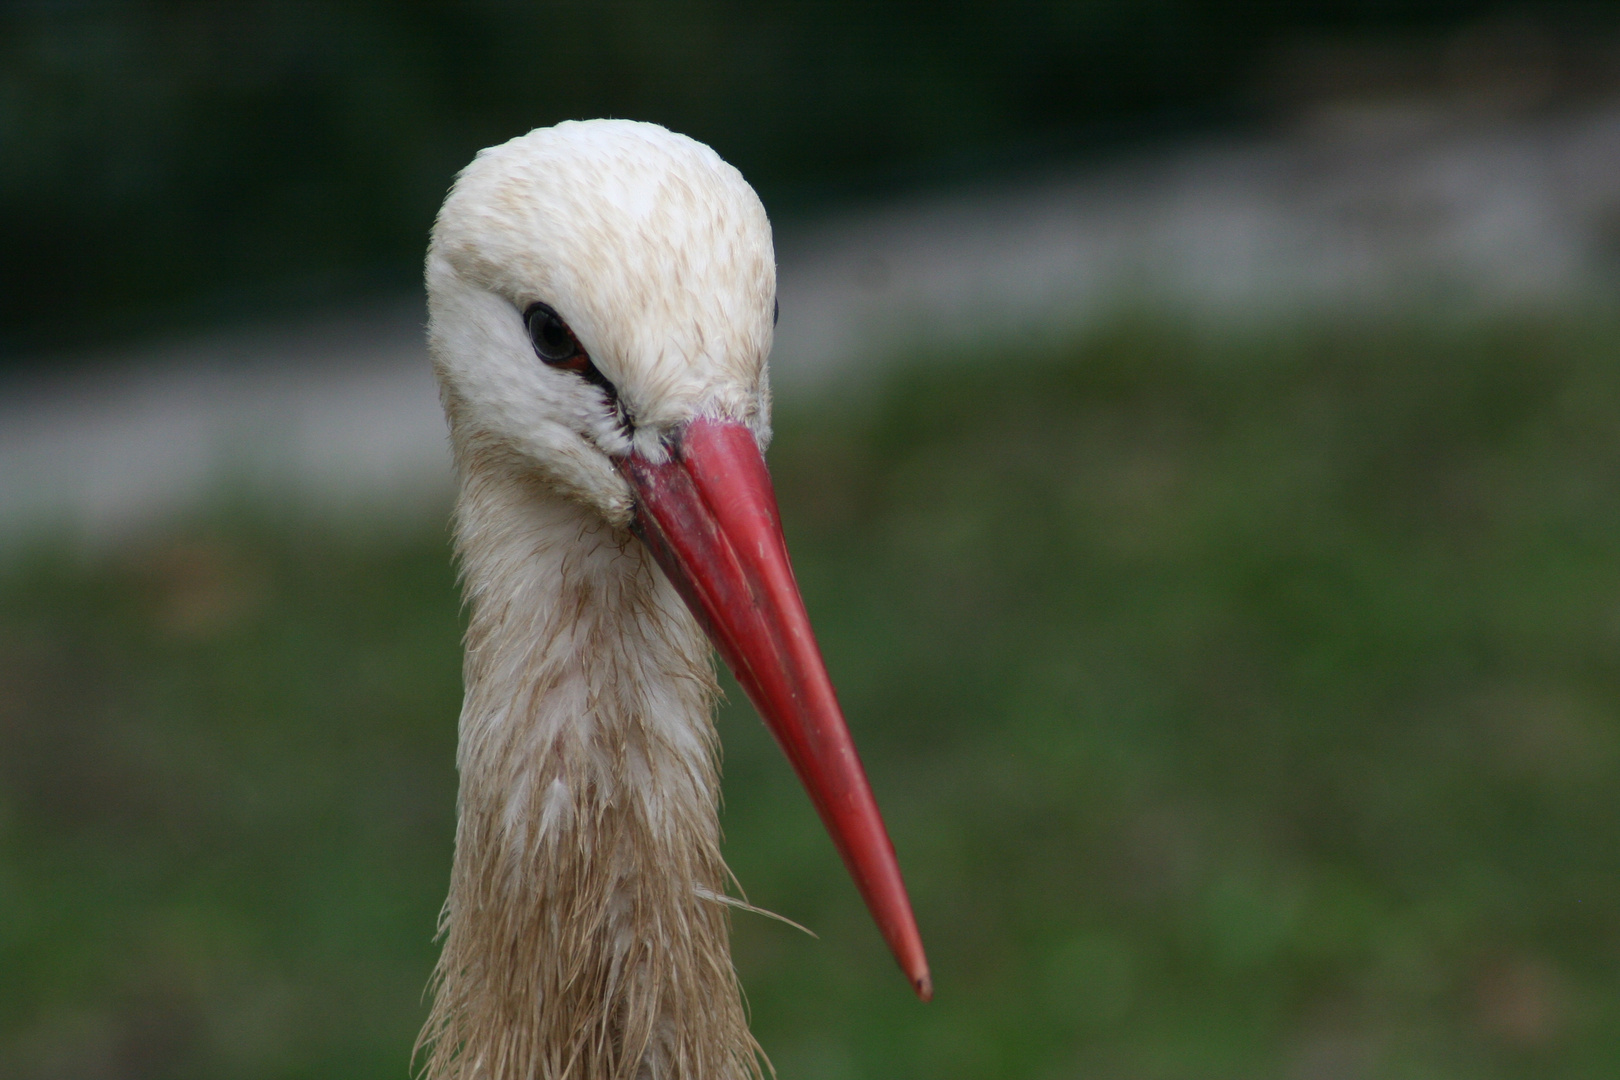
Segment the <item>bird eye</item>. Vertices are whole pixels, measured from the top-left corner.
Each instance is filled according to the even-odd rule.
[[[779,299],[773,299],[773,327],[779,322]]]
[[[555,310],[548,305],[536,302],[525,311],[525,320],[533,346],[539,358],[549,365],[582,371],[589,363],[589,359],[573,333]]]

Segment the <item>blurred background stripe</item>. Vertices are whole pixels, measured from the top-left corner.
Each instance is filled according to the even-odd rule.
[[[1620,106],[1596,102],[1556,118],[1477,116],[1431,103],[1388,102],[1328,109],[1283,133],[1247,139],[1205,137],[1184,148],[1144,151],[1105,166],[1073,167],[788,224],[779,235],[782,316],[771,368],[779,395],[812,396],[858,380],[919,349],[1060,339],[1126,311],[1162,310],[1178,320],[1247,323],[1296,317],[1461,316],[1502,309],[1567,312],[1608,305],[1620,277]],[[447,495],[447,448],[422,341],[423,313],[417,300],[364,303],[343,316],[307,316],[282,324],[245,322],[171,344],[75,357],[71,364],[18,363],[0,380],[0,533],[13,538],[59,527],[94,541],[161,520],[231,485],[248,485],[330,511],[441,508]],[[990,363],[1010,362],[1006,348],[995,348]]]

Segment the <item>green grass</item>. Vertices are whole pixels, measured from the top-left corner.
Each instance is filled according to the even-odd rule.
[[[737,954],[760,1036],[786,1080],[1055,1078],[1598,1077],[1620,1074],[1620,329],[1505,320],[1462,327],[1330,327],[1214,341],[1148,324],[1123,324],[1030,360],[963,356],[907,369],[865,408],[781,414],[772,458],[799,578],[910,880],[939,991],[932,1006],[911,1000],[795,782],[744,703],[725,709],[727,852],[752,901],[812,926],[820,940],[747,914],[736,917]],[[0,569],[0,1077],[405,1077],[450,859],[459,618],[443,528],[362,536],[224,514],[91,564],[43,548]]]

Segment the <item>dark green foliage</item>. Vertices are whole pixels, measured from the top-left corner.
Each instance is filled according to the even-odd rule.
[[[569,117],[618,116],[658,121],[710,143],[758,185],[773,213],[930,176],[991,172],[1130,135],[1225,121],[1245,114],[1279,44],[1308,35],[1445,33],[1506,11],[1565,11],[1569,4],[1504,6],[1494,0],[1295,0],[1088,0],[1076,3],[896,0],[465,2],[117,0],[113,2],[16,2],[0,6],[0,359],[189,322],[214,322],[397,289],[415,280],[429,225],[454,173],[480,148]]]
[[[911,1000],[789,771],[744,703],[724,710],[728,854],[752,901],[810,925],[822,939],[739,914],[736,951],[760,1036],[787,1080],[830,1078],[1588,1077],[1620,1072],[1620,379],[1615,327],[1500,322],[1447,330],[1345,328],[1222,341],[1128,324],[1046,357],[976,357],[907,370],[863,413],[784,412],[771,456],[801,583],[909,877],[940,993],[930,1007]],[[458,654],[455,592],[441,529],[367,539],[225,520],[93,567],[46,555],[13,561],[0,579],[0,1056],[7,1076],[404,1077],[449,859]]]

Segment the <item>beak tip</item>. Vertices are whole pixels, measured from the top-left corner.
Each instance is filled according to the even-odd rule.
[[[921,974],[913,978],[913,986],[919,1000],[924,1003],[930,1002],[933,997],[933,986],[929,972],[924,970]]]

